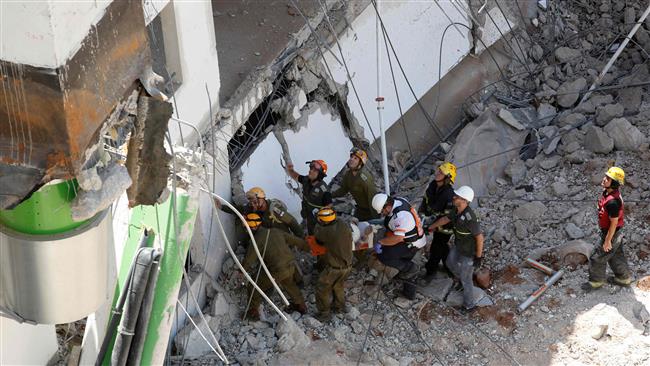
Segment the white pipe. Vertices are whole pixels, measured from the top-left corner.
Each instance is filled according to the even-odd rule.
[[[599,75],[591,86],[586,94],[584,95],[579,104],[582,103],[589,98],[595,88],[599,86],[602,79],[619,56],[625,48],[626,46],[650,13],[650,3],[647,8],[643,14],[618,48],[616,52],[605,66]]]
[[[254,289],[258,291],[260,294],[278,314],[285,322],[287,319],[283,312],[276,306],[264,292],[255,282],[246,271],[241,264],[234,251],[228,239],[220,219],[217,208],[215,203],[213,201],[213,209],[216,211],[215,214],[219,228],[224,238],[228,250],[235,263],[248,281],[250,282]],[[210,192],[206,193],[214,194]]]
[[[553,275],[554,271],[553,269],[542,264],[530,258],[527,258],[526,261],[530,266],[543,272],[548,275]]]
[[[194,326],[196,330],[197,330],[199,334],[210,348],[218,357],[221,361],[227,364],[229,364],[229,362],[226,357],[225,354],[223,356],[215,349],[204,335],[200,328],[194,321],[191,316],[183,305],[181,301],[177,299],[178,304],[186,315],[187,317]],[[206,321],[206,326],[209,327],[209,325]],[[217,346],[218,348],[218,343]]]
[[[381,94],[381,85],[382,81],[381,74],[381,69],[380,34],[383,35],[381,26],[381,22],[379,18],[380,14],[380,1],[376,0],[376,7],[377,12],[376,23],[376,46],[377,80],[377,97],[376,97],[378,116],[378,120],[380,128],[381,150],[383,175],[384,179],[384,190],[386,194],[390,195],[390,188],[387,158],[386,140],[382,117],[383,103],[384,98]]]
[[[528,299],[518,306],[518,310],[520,313],[527,309],[533,302],[537,299],[551,286],[561,278],[564,273],[564,270],[559,270],[544,283],[546,284],[543,285],[531,295]]]

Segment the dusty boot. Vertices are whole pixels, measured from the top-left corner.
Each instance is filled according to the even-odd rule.
[[[620,278],[613,276],[609,277],[608,276],[607,282],[613,285],[615,285],[623,287],[629,287],[632,282],[632,278],[631,277],[627,278]]]
[[[259,321],[260,319],[260,313],[258,308],[250,308],[246,314],[246,319],[248,319],[250,321]]]
[[[307,313],[307,308],[305,304],[295,304],[291,303],[285,310],[287,313],[291,313],[295,311],[298,312],[303,315]]]
[[[589,281],[585,283],[584,282],[581,286],[581,289],[585,291],[587,293],[589,293],[598,289],[602,288],[602,287],[604,283],[602,282],[595,282]]]
[[[398,277],[400,279],[410,279],[417,275],[419,271],[419,268],[415,263],[411,262],[411,265],[408,270],[399,272]]]
[[[332,318],[332,317],[331,313],[321,313],[319,312],[315,317],[316,319],[322,323],[326,323],[330,321]]]
[[[349,309],[347,305],[343,305],[342,307],[334,307],[333,309],[334,313],[341,314],[347,314],[349,311]]]

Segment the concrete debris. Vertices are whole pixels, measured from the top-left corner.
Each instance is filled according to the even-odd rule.
[[[597,113],[596,124],[599,126],[604,126],[613,119],[618,117],[622,117],[625,109],[623,105],[617,103],[615,104],[610,104],[597,108]]]
[[[435,301],[443,301],[451,289],[453,280],[449,278],[443,278],[441,279],[434,279],[427,285],[418,287],[418,292],[430,298]]]
[[[525,126],[520,123],[513,115],[511,112],[505,109],[501,109],[498,115],[501,119],[512,127],[520,131],[521,131],[525,130]]]
[[[141,97],[138,102],[138,109],[135,127],[129,142],[126,166],[134,183],[128,188],[127,192],[130,208],[140,204],[151,205],[157,203],[167,186],[167,181],[170,173],[169,164],[171,157],[166,151],[164,145],[164,137],[166,133],[169,119],[172,114],[173,109],[171,104],[146,97]]]
[[[513,213],[513,217],[520,220],[525,220],[530,221],[539,219],[547,211],[547,207],[541,202],[535,201],[537,202],[532,202],[526,203],[522,205],[515,209]]]
[[[595,126],[589,126],[585,135],[585,147],[586,149],[595,153],[606,154],[610,153],[614,147],[614,140],[606,133],[600,128]]]
[[[174,344],[177,350],[188,359],[195,359],[205,355],[211,354],[212,350],[207,343],[203,339],[202,334],[207,337],[213,329],[218,329],[218,320],[208,315],[204,315],[206,322],[199,315],[192,318],[200,330],[197,330],[193,324],[189,323],[181,330],[177,334],[174,339]],[[219,332],[216,333],[217,340],[219,340]]]
[[[604,131],[613,139],[615,148],[618,150],[627,151],[637,151],[642,143],[646,142],[647,138],[638,128],[634,126],[625,118],[617,118],[608,123],[604,128]]]
[[[127,170],[124,166],[117,164],[113,164],[103,170],[96,176],[104,184],[99,184],[100,190],[80,190],[71,205],[72,215],[73,220],[80,221],[88,219],[110,206],[132,183],[132,181]]]
[[[527,172],[527,168],[524,162],[520,158],[516,158],[511,160],[507,167],[506,167],[504,171],[505,175],[509,177],[512,183],[512,184],[516,185],[525,178]]]
[[[572,62],[575,66],[575,64],[580,61],[581,54],[581,50],[565,47],[560,47],[555,50],[555,56],[559,63]]]
[[[573,81],[568,81],[562,84],[557,90],[557,101],[559,105],[565,108],[572,107],[577,101],[580,96],[580,92],[586,89],[587,83],[585,78],[581,77]]]
[[[291,317],[287,317],[287,321],[281,321],[277,328],[277,333],[279,337],[278,344],[278,348],[280,352],[287,352],[296,348],[304,348],[308,347],[311,341],[305,334],[304,332]]]
[[[565,229],[570,238],[575,239],[579,239],[584,237],[585,235],[582,229],[581,229],[573,223],[571,222],[565,226]]]

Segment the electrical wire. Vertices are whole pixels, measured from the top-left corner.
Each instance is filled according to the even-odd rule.
[[[359,366],[362,358],[366,351],[365,350],[367,341],[372,328],[372,324],[374,317],[377,312],[379,305],[379,297],[382,292],[380,286],[382,285],[385,274],[385,271],[382,271],[380,280],[377,285],[377,294],[375,300],[375,305],[371,314],[370,320],[368,326],[362,345],[360,354],[355,366]]]

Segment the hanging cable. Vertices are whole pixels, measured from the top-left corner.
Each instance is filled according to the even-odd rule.
[[[373,137],[373,140],[376,140],[377,138],[373,131],[368,118],[362,104],[348,70],[347,65],[344,59],[343,59],[343,63],[345,67],[348,79],[352,86],[354,93],[363,115],[370,132]],[[326,46],[321,44],[320,39],[317,38],[317,48],[326,68],[326,70],[336,89],[337,94],[341,95],[332,72],[323,52],[322,47]],[[295,0],[290,0],[293,6],[304,20],[308,26],[310,30],[310,34],[316,34],[315,30],[309,21],[309,20],[303,13],[299,7]],[[339,48],[340,53],[342,58],[343,58],[343,54],[341,49]],[[341,46],[338,42],[338,38],[335,36],[337,40],[337,45]]]

